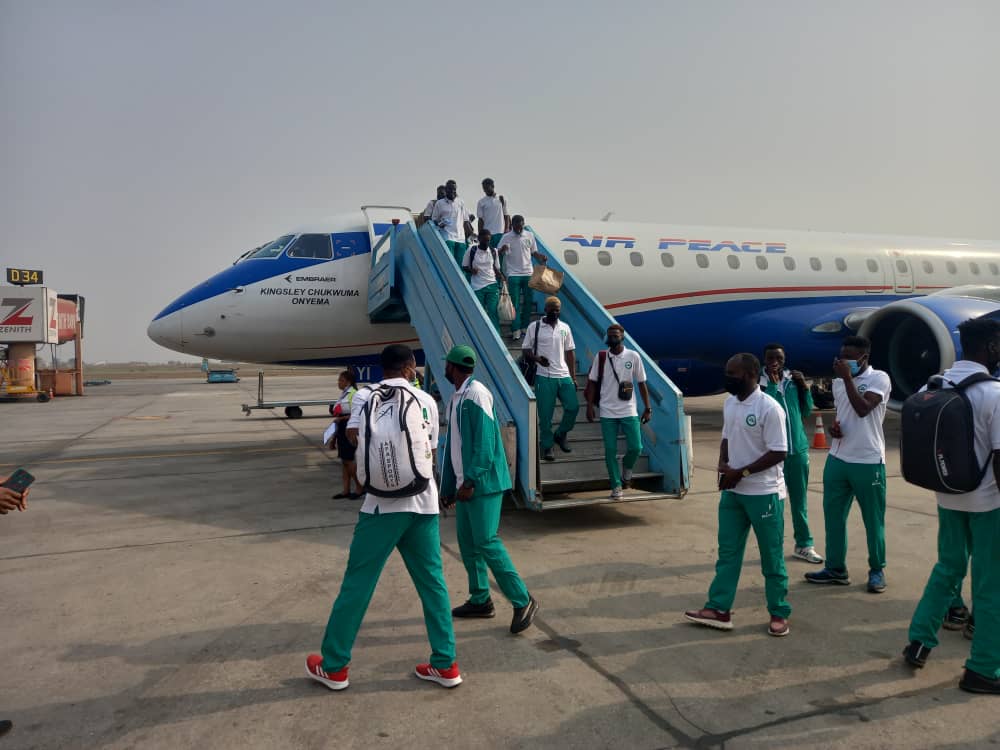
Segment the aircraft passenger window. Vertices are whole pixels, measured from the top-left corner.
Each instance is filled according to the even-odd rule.
[[[727,262],[730,268],[734,269],[738,269],[740,266],[740,260],[738,256],[732,255],[727,255]]]
[[[755,259],[757,268],[761,270],[767,270],[768,266],[768,259],[762,255],[758,255]]]
[[[866,264],[869,271],[873,273],[877,273],[879,269],[878,263],[873,259],[867,259]]]
[[[928,274],[933,274],[933,266],[931,262],[927,260],[923,260],[922,265],[923,271]]]
[[[991,274],[995,276],[1000,274],[1000,267],[996,263],[990,262],[988,265]]]
[[[970,268],[971,272],[975,275],[980,275],[980,266],[975,262],[970,262]]]
[[[570,249],[566,249],[564,252],[564,258],[565,262],[569,265],[575,265],[579,263],[579,255],[577,251]]]
[[[903,260],[900,259],[896,261],[896,266],[897,270],[901,273],[907,273],[909,269],[907,263]]]
[[[333,257],[331,248],[330,235],[326,234],[308,234],[300,236],[290,248],[287,253],[288,257],[303,258],[330,259]]]
[[[952,261],[947,261],[946,268],[949,274],[956,274],[957,270],[956,264]]]
[[[847,264],[844,258],[835,258],[835,265],[838,271],[843,272],[847,270]]]
[[[609,266],[612,261],[611,255],[607,250],[602,250],[598,252],[597,257],[599,264],[603,266]]]
[[[672,253],[661,253],[661,261],[664,267],[670,268],[674,266],[674,259]]]
[[[629,255],[630,261],[633,266],[639,267],[643,265],[644,261],[642,254],[638,252],[631,252]]]
[[[821,271],[822,267],[822,264],[819,258],[815,257],[810,258],[810,267],[815,271]]]
[[[787,256],[783,258],[783,263],[785,268],[790,271],[794,271],[796,267],[796,263],[794,258]]]
[[[295,235],[285,235],[261,247],[248,257],[251,258],[271,258],[279,256],[293,239]]]
[[[709,260],[707,255],[703,253],[696,254],[696,259],[697,265],[701,268],[708,268],[709,264]]]

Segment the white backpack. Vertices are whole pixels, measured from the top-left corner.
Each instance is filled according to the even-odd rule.
[[[358,462],[358,475],[365,492],[381,497],[394,498],[413,496],[426,490],[433,475],[433,463],[429,415],[410,389],[382,384],[371,387],[372,393],[363,407],[359,427],[357,449],[364,458]]]

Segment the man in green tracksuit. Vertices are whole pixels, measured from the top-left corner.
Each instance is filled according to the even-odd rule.
[[[514,607],[510,631],[517,634],[530,626],[538,608],[536,600],[530,595],[497,534],[503,495],[512,485],[491,392],[473,377],[477,356],[471,347],[460,345],[453,348],[446,357],[445,378],[457,388],[448,407],[448,430],[442,465],[441,496],[445,507],[457,503],[457,533],[460,550],[469,578],[470,598],[466,603],[452,610],[453,617],[495,617],[495,611],[490,594],[487,568],[492,572],[501,590]]]
[[[789,450],[783,468],[794,532],[794,556],[815,564],[823,563],[823,557],[816,552],[808,521],[807,491],[809,474],[809,444],[802,420],[812,415],[813,405],[811,393],[801,372],[796,370],[791,371],[785,370],[785,352],[781,343],[766,344],[764,351],[764,370],[760,383],[761,388],[784,408],[786,415],[786,424]]]

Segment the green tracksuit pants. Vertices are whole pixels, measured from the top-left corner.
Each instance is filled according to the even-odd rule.
[[[601,418],[601,428],[605,454],[605,459],[611,488],[622,487],[622,481],[621,472],[617,458],[617,441],[619,428],[623,431],[626,439],[626,451],[621,462],[626,469],[632,469],[635,465],[642,448],[640,422],[637,416],[621,418]]]
[[[377,514],[360,513],[351,544],[348,562],[337,598],[334,603],[322,644],[323,668],[330,673],[350,664],[352,647],[386,561],[394,548],[398,549],[423,605],[424,620],[432,650],[430,664],[439,669],[449,668],[455,661],[455,643],[449,596],[443,573],[440,546],[438,515],[404,512]]]
[[[867,464],[849,463],[828,455],[823,476],[824,497],[823,502],[826,537],[826,567],[838,571],[846,571],[847,531],[847,520],[853,499],[857,499],[866,531],[868,550],[868,564],[870,570],[882,570],[886,563],[885,524],[886,492],[885,464]]]
[[[468,243],[463,242],[447,240],[445,245],[450,249],[455,260],[460,269],[462,268],[462,264],[466,250],[468,249]]]
[[[512,330],[526,331],[531,319],[532,298],[533,290],[528,286],[531,276],[508,276],[507,280],[509,293],[516,312],[515,318],[511,325]]]
[[[808,496],[807,492],[809,472],[809,455],[806,451],[798,454],[789,454],[784,462],[783,467],[796,547],[806,547],[813,546],[814,542],[808,523]]]
[[[499,293],[500,289],[499,284],[495,282],[479,290],[474,290],[474,294],[480,303],[497,332],[500,333],[500,328],[498,314]]]
[[[515,608],[526,606],[529,602],[528,590],[514,566],[498,533],[503,492],[488,495],[474,496],[468,501],[459,501],[456,505],[456,522],[457,536],[461,555],[468,574],[470,595],[468,600],[476,604],[483,604],[491,598],[487,570],[491,571],[500,589]]]
[[[569,433],[575,424],[579,408],[579,404],[574,380],[570,377],[555,378],[536,376],[535,388],[539,422],[540,444],[543,451],[551,449],[554,444],[554,437],[552,429],[552,420],[557,398],[563,408],[563,415],[556,432]]]
[[[711,585],[705,607],[727,612],[731,610],[735,599],[749,530],[753,527],[760,553],[761,567],[765,580],[765,594],[770,615],[786,618],[791,614],[791,608],[787,601],[788,579],[783,555],[784,504],[777,494],[759,495],[744,495],[729,491],[722,491],[719,508],[718,553],[715,577]]]
[[[960,589],[971,554],[972,572],[972,596],[975,607],[976,629],[966,668],[992,679],[1000,679],[1000,509],[978,513],[949,510],[939,507],[938,558],[912,619],[909,629],[909,638],[932,648],[938,645],[937,631]]]

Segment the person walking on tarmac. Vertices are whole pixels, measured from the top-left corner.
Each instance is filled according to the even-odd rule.
[[[491,392],[472,376],[477,359],[472,347],[461,345],[452,348],[446,357],[445,377],[456,388],[448,408],[448,430],[442,467],[441,490],[442,503],[448,508],[457,502],[456,519],[459,548],[469,579],[469,600],[451,611],[454,618],[493,618],[495,610],[490,594],[487,568],[492,572],[497,583],[514,608],[509,632],[517,634],[530,626],[538,610],[537,601],[531,596],[513,564],[498,534],[502,497],[512,486]]]
[[[468,274],[471,287],[476,297],[499,335],[501,333],[498,312],[500,285],[503,275],[499,266],[497,251],[490,246],[490,232],[484,229],[479,231],[477,244],[466,250],[462,262],[462,268]]]
[[[779,637],[789,634],[788,618],[792,610],[787,602],[788,579],[783,554],[784,513],[782,465],[788,449],[785,412],[777,402],[759,388],[760,364],[754,354],[740,353],[728,359],[725,372],[725,390],[731,394],[724,403],[724,420],[718,467],[721,495],[719,509],[718,556],[715,574],[704,609],[685,611],[685,618],[691,622],[722,630],[733,630],[731,611],[735,597],[748,535],[751,528],[756,536],[765,583],[765,593],[770,619],[768,634]]]
[[[560,321],[561,303],[557,297],[549,296],[545,302],[543,319],[528,327],[522,346],[523,355],[528,362],[538,361],[535,385],[540,432],[540,443],[545,461],[554,461],[553,445],[558,444],[562,451],[568,453],[572,450],[568,444],[568,434],[575,424],[579,406],[574,378],[576,374],[575,345],[571,331],[568,325]],[[552,429],[552,420],[557,397],[563,408],[563,416],[554,435]]]
[[[357,474],[357,466],[355,458],[356,447],[347,437],[347,425],[351,415],[354,397],[358,391],[355,377],[351,369],[347,369],[339,374],[338,386],[341,390],[341,395],[337,402],[330,407],[330,414],[338,425],[333,440],[342,464],[342,475],[343,487],[342,491],[332,496],[333,499],[348,499],[355,500],[363,496],[362,486]],[[352,483],[358,487],[358,493],[352,492]]]
[[[794,532],[794,557],[816,564],[823,563],[823,557],[816,551],[808,522],[808,499],[807,494],[809,471],[809,444],[802,420],[809,417],[813,410],[812,395],[805,381],[803,373],[797,370],[785,370],[786,357],[784,347],[777,343],[770,343],[764,347],[764,371],[760,383],[761,388],[782,406],[786,414],[786,422],[789,450],[783,465],[783,473],[787,491]]]
[[[360,390],[355,396],[347,433],[352,443],[359,446],[362,461],[379,462],[379,453],[404,458],[398,454],[408,452],[414,478],[414,494],[382,496],[369,489],[359,514],[340,591],[334,603],[323,638],[321,654],[310,654],[306,661],[307,676],[333,690],[347,689],[352,647],[386,561],[394,549],[398,549],[421,600],[425,624],[432,650],[430,662],[416,665],[415,676],[451,688],[463,682],[455,657],[455,641],[447,587],[443,576],[439,528],[439,499],[430,464],[438,438],[438,412],[434,398],[410,385],[417,372],[413,353],[406,345],[394,344],[383,349],[380,357],[385,379],[375,386]],[[384,474],[398,477],[407,466],[404,460],[382,467]],[[362,426],[366,432],[366,440],[377,434],[380,440],[366,457],[368,445],[358,437]],[[416,461],[426,464],[427,473],[422,481],[417,481]],[[387,450],[377,450],[384,446],[384,430],[395,434]],[[366,471],[366,483],[382,480],[374,466],[371,475]]]
[[[886,587],[884,569],[886,562],[885,527],[886,492],[884,419],[891,387],[889,375],[870,366],[870,340],[859,336],[845,337],[833,367],[836,377],[833,382],[836,419],[830,430],[833,440],[824,469],[823,482],[827,561],[823,571],[805,574],[806,581],[816,584],[850,585],[846,563],[847,541],[846,525],[852,502],[856,498],[861,511],[867,537],[869,569],[867,587],[869,593],[882,593]]]
[[[608,350],[598,352],[589,371],[585,396],[587,401],[586,414],[588,421],[595,421],[595,407],[599,406],[602,437],[611,490],[610,500],[622,500],[624,487],[629,486],[635,464],[642,449],[640,423],[632,381],[637,383],[645,407],[640,421],[645,425],[652,416],[643,362],[638,353],[624,347],[624,328],[616,323],[608,327],[606,341]],[[626,442],[626,451],[619,470],[617,455],[618,432],[624,431]]]
[[[911,641],[903,651],[905,661],[915,667],[923,667],[932,649],[938,645],[937,635],[965,575],[971,554],[972,568],[972,592],[979,628],[974,630],[971,649],[959,687],[970,692],[1000,695],[1000,489],[1000,383],[985,380],[968,386],[965,393],[971,405],[974,421],[974,449],[978,466],[992,465],[985,473],[978,487],[970,492],[958,494],[936,493],[939,521],[938,558],[910,623],[908,636]],[[942,374],[945,389],[976,374],[991,375],[1000,365],[1000,321],[980,318],[968,320],[958,326],[963,357]]]

